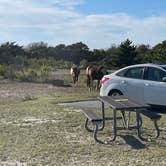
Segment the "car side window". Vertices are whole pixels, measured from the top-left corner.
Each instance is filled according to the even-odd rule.
[[[166,72],[163,71],[157,68],[151,67],[149,67],[148,70],[147,76],[147,80],[158,81],[162,81],[163,77],[166,77]]]
[[[135,68],[131,68],[126,71],[125,76],[125,77],[139,79],[143,79],[143,77],[144,67],[133,67]]]

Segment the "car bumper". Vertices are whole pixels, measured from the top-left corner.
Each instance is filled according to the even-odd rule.
[[[100,96],[107,96],[107,94],[108,96],[107,91],[104,87],[103,85],[100,89]]]

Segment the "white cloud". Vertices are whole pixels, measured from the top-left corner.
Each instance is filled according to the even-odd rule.
[[[83,37],[90,45],[94,45],[98,47],[98,48],[109,47],[112,43],[118,44],[128,38],[135,42],[133,43],[140,44],[142,43],[154,45],[163,40],[166,40],[166,30],[165,32],[166,26],[166,15],[157,16],[149,17],[142,19],[135,18],[123,13],[118,13],[120,14],[100,15],[90,15],[78,20],[73,21],[73,26],[77,27],[75,29],[78,35],[77,38],[80,34],[80,38]]]
[[[125,13],[103,14],[84,15],[80,13],[76,12],[75,7],[80,4],[84,3],[84,0],[20,0],[0,0],[0,33],[1,37],[0,42],[11,41],[17,41],[21,44],[28,44],[29,42],[40,41],[49,42],[47,43],[55,45],[61,43],[68,44],[81,41],[88,45],[91,48],[106,48],[114,44],[118,44],[127,38],[131,39],[137,44],[144,43],[153,45],[166,39],[166,15],[154,16],[144,18],[140,19],[130,16]]]

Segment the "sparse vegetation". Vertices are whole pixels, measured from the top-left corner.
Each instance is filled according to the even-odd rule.
[[[53,47],[47,45],[49,44],[42,42],[32,43],[24,47],[20,46],[14,42],[7,42],[0,45],[0,76],[3,78],[14,79],[18,79],[21,81],[34,81],[34,77],[36,76],[43,82],[47,80],[48,74],[51,71],[55,71],[58,69],[69,69],[73,64],[80,65],[80,67],[85,69],[90,63],[94,63],[98,65],[102,65],[106,67],[110,70],[115,69],[134,64],[141,63],[166,63],[166,50],[165,48],[166,44],[166,40],[152,47],[143,44],[139,45],[134,45],[133,42],[128,39],[118,45],[114,45],[107,49],[98,49],[90,50],[87,45],[81,42],[76,43],[69,45],[60,44]]]
[[[50,84],[31,83],[15,82],[11,81],[1,82],[0,92],[0,161],[1,165],[52,165],[76,165],[80,166],[89,165],[137,165],[141,166],[146,165],[152,166],[157,165],[164,166],[166,163],[165,155],[166,151],[165,133],[166,129],[165,122],[166,118],[164,115],[160,121],[161,135],[157,140],[149,142],[141,142],[138,138],[135,130],[129,131],[119,131],[119,135],[117,141],[108,146],[95,143],[92,136],[92,133],[88,133],[84,128],[85,117],[81,112],[81,108],[67,107],[56,104],[60,102],[89,99],[96,98],[99,94],[98,90],[89,93],[86,87],[84,75],[82,72],[78,87],[60,86],[54,86]],[[70,79],[68,72],[60,70],[57,75],[54,75],[55,79],[60,79],[62,78],[70,84]],[[111,132],[110,123],[107,123],[106,129],[102,132],[101,137],[108,138],[111,136]],[[145,118],[144,131],[145,133],[153,128],[151,122]],[[60,73],[64,73],[61,76]]]

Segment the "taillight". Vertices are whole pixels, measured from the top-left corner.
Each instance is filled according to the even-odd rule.
[[[102,82],[102,84],[106,83],[110,78],[108,77],[104,77],[101,82]]]

